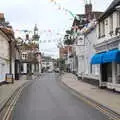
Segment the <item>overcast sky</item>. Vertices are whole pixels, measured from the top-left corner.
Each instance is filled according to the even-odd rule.
[[[56,41],[63,37],[64,31],[70,27],[72,23],[72,19],[73,19],[72,15],[65,11],[64,9],[66,9],[70,10],[73,14],[77,14],[84,13],[84,4],[85,4],[84,0],[56,0],[57,5],[53,2],[50,2],[53,0],[2,0],[0,4],[0,12],[6,13],[5,14],[6,19],[10,22],[10,24],[13,26],[14,30],[20,30],[25,29],[32,30],[35,24],[37,24],[40,32],[40,41],[41,39],[42,43],[40,43],[40,50],[46,54],[49,55],[54,56],[58,56],[57,42]],[[96,11],[105,11],[106,9],[112,1],[113,0],[91,0],[93,5],[93,10]],[[60,33],[59,35],[57,34]],[[49,43],[48,41],[49,39]]]

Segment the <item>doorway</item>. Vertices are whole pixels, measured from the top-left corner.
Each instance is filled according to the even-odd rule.
[[[112,63],[104,63],[106,64],[101,64],[101,72],[102,78],[102,82],[107,82],[112,83]]]

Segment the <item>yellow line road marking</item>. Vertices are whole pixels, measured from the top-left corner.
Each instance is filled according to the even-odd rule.
[[[18,92],[16,94],[14,98],[8,108],[5,114],[6,115],[4,115],[2,120],[9,120],[9,118],[12,112],[17,101],[21,94],[23,89],[25,88],[23,87],[21,88],[20,88]]]
[[[101,112],[109,118],[107,119],[114,120],[120,120],[120,118],[117,117],[115,113],[111,113],[110,111],[106,109],[101,106],[99,106],[99,104],[93,102],[85,97],[81,95],[76,93],[75,91],[74,93],[74,89],[71,93],[77,97],[84,102],[91,106],[95,108]]]

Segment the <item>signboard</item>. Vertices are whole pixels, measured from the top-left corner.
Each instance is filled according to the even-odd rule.
[[[7,73],[6,76],[6,82],[9,83],[14,83],[13,74],[11,74]]]

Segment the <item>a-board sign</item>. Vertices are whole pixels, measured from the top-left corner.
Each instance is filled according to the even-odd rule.
[[[14,74],[11,74],[7,73],[6,76],[6,82],[9,83],[13,83],[14,82],[13,75]]]

